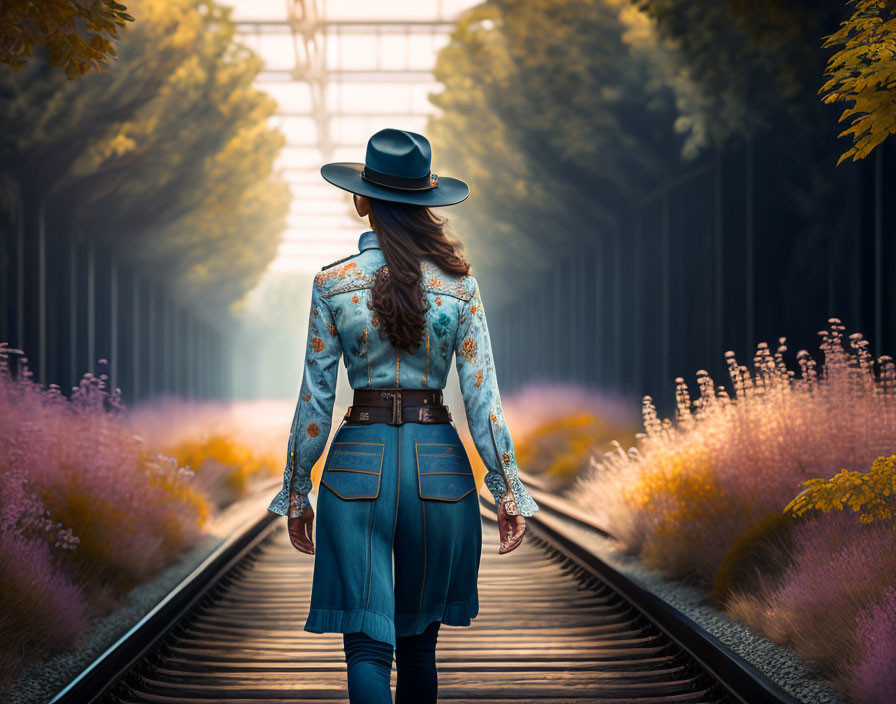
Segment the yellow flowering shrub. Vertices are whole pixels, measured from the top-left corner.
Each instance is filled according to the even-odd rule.
[[[216,433],[201,438],[184,440],[166,453],[175,458],[180,466],[187,466],[201,475],[205,471],[216,471],[222,474],[221,478],[228,494],[227,499],[232,500],[245,497],[249,492],[251,483],[260,477],[275,476],[279,475],[282,469],[273,455],[255,452],[226,434]]]
[[[705,574],[715,566],[703,563],[703,552],[693,548],[700,543],[705,546],[715,527],[728,522],[732,515],[739,512],[739,504],[724,492],[709,453],[703,448],[692,448],[684,452],[670,449],[653,453],[650,464],[633,481],[620,486],[621,500],[626,504],[631,515],[641,517],[644,521],[639,538],[640,556],[646,564],[682,577]]]
[[[547,420],[515,441],[515,451],[518,465],[528,471],[548,476],[563,485],[569,485],[583,469],[590,466],[591,457],[605,449],[615,439],[634,441],[634,432],[629,432],[626,439],[626,431],[589,412],[578,412]]]
[[[894,493],[896,493],[896,455],[877,458],[868,473],[844,469],[830,479],[815,478],[802,482],[806,488],[783,509],[796,517],[802,516],[812,510],[819,510],[826,513],[832,510],[843,510],[846,506],[859,514],[860,523],[868,524],[876,520],[893,520]]]
[[[891,357],[872,358],[866,341],[858,332],[845,337],[842,321],[831,319],[829,329],[820,332],[824,365],[820,367],[806,350],[796,352],[799,374],[786,363],[787,347],[782,337],[776,350],[760,343],[751,367],[739,363],[732,352],[726,353],[731,387],[717,385],[706,371],[698,372],[696,398],[682,378],[676,381],[676,418],[660,418],[650,396],[643,401],[644,433],[638,436],[638,446],[595,457],[593,471],[579,480],[572,495],[633,554],[645,556],[673,576],[696,575],[705,586],[712,586],[722,561],[734,543],[767,514],[780,513],[800,485],[807,482],[805,492],[791,502],[789,511],[850,507],[863,513],[865,522],[891,517],[893,506],[893,460],[878,460],[872,473],[844,472],[829,481],[812,477],[828,477],[841,467],[869,467],[877,457],[896,452],[896,365]]]

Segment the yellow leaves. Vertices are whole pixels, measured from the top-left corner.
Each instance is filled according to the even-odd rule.
[[[896,490],[896,455],[888,457],[881,457],[874,461],[871,470],[866,473],[844,469],[829,480],[814,478],[803,483],[805,489],[801,492],[785,507],[784,512],[799,518],[812,510],[819,510],[825,513],[846,508],[860,514],[859,521],[866,524],[878,520],[893,520],[892,506],[894,494]]]
[[[5,63],[18,70],[32,54],[35,46],[47,47],[49,64],[63,67],[70,80],[91,70],[99,70],[116,53],[112,40],[118,37],[118,30],[134,19],[121,4],[108,0],[89,3],[76,3],[69,0],[46,0],[36,3],[25,0],[13,0],[0,4],[0,63]]]
[[[854,144],[842,154],[837,164],[851,157],[855,161],[865,157],[888,136],[896,132],[896,4],[889,0],[858,0],[854,14],[836,32],[825,39],[823,47],[842,46],[829,60],[825,74],[830,77],[819,90],[825,105],[836,101],[851,102],[852,106],[840,115],[839,121],[852,120],[850,127],[840,133],[840,137],[852,135]]]

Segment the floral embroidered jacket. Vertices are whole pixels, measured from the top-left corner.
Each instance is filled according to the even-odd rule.
[[[344,356],[351,388],[444,388],[452,358],[454,354],[470,432],[487,470],[485,483],[498,503],[505,497],[509,486],[519,514],[529,517],[539,508],[519,479],[512,440],[503,415],[485,314],[476,279],[470,275],[459,277],[445,273],[430,262],[423,262],[423,286],[429,305],[423,341],[416,353],[396,349],[378,332],[379,320],[369,305],[375,272],[385,264],[376,233],[369,229],[360,236],[359,253],[324,268],[314,279],[303,376],[290,433],[282,488],[269,505],[269,510],[286,516],[289,505],[304,507],[312,487],[310,470],[324,451],[331,425],[339,360]]]

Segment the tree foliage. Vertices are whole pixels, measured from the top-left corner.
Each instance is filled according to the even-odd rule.
[[[34,63],[0,80],[0,120],[5,127],[0,138],[2,168],[27,198],[30,193],[50,194],[55,215],[69,220],[60,227],[78,227],[96,243],[112,247],[127,261],[137,264],[152,278],[171,285],[196,308],[225,309],[255,284],[276,252],[289,201],[288,187],[271,169],[285,138],[267,124],[276,107],[272,98],[252,86],[262,61],[237,41],[229,10],[210,0],[135,0],[131,5],[137,22],[122,40],[114,70],[83,77],[76,85]]]
[[[502,262],[503,269],[518,277],[550,263],[543,255],[548,242],[553,250],[610,234],[621,207],[628,207],[631,194],[662,180],[666,160],[676,158],[680,147],[673,128],[674,97],[655,70],[652,58],[643,46],[643,29],[629,4],[611,0],[528,0],[521,2],[490,0],[464,14],[437,61],[435,72],[445,89],[429,98],[443,111],[427,125],[438,167],[469,180],[475,198],[451,211],[470,236],[465,237],[476,265],[489,266],[485,252],[500,251],[513,243],[513,262]]]
[[[32,54],[35,46],[44,46],[48,51],[47,60],[50,65],[63,66],[66,74],[70,79],[84,74],[90,70],[99,70],[115,53],[114,41],[127,22],[133,20],[126,7],[112,0],[95,0],[85,3],[72,0],[44,0],[39,3],[28,0],[7,0],[0,4],[0,61],[18,70]]]
[[[830,479],[813,478],[804,482],[805,489],[786,506],[784,511],[796,517],[802,516],[812,510],[820,510],[825,513],[834,510],[842,511],[846,507],[859,514],[859,520],[863,523],[870,523],[876,520],[892,520],[894,497],[896,493],[896,455],[877,458],[868,472],[853,471],[844,469]]]
[[[726,2],[696,3],[685,0],[634,0],[653,20],[658,38],[678,55],[682,66],[698,87],[695,100],[684,94],[679,101],[681,126],[689,131],[689,146],[694,150],[776,126],[781,120],[797,122],[804,129],[816,132],[823,123],[815,96],[817,81],[824,66],[824,56],[819,50],[819,39],[843,14],[840,0],[796,0],[792,2],[777,0],[730,0]]]
[[[839,136],[853,135],[853,143],[840,157],[838,164],[851,156],[854,161],[865,157],[890,134],[896,133],[896,0],[859,0],[851,17],[841,25],[839,30],[825,39],[824,47],[841,47],[829,60],[825,73],[830,79],[820,88],[825,103],[844,102],[852,104],[840,114],[839,122],[850,120],[850,125]]]

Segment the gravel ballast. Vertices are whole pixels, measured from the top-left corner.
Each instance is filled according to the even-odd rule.
[[[551,524],[633,582],[652,593],[689,618],[731,650],[805,704],[847,704],[848,700],[838,691],[822,679],[813,667],[798,657],[792,649],[766,639],[705,602],[705,593],[696,587],[669,580],[656,571],[646,567],[636,558],[624,554],[618,541],[551,513]]]

